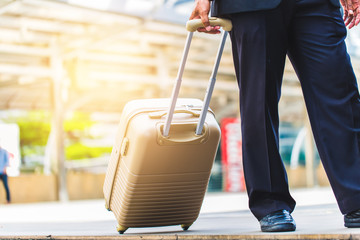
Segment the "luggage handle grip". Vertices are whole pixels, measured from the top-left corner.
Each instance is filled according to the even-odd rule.
[[[232,27],[232,23],[230,20],[226,19],[211,17],[209,19],[210,26],[220,26],[226,31],[231,31]],[[189,20],[186,25],[187,30],[190,32],[194,32],[199,28],[204,26],[201,20],[202,19],[192,19],[194,20]]]
[[[185,113],[190,114],[195,117],[199,117],[200,116],[200,112],[197,112],[185,109],[176,109],[174,112],[174,114],[179,113]],[[155,119],[161,118],[167,114],[169,113],[166,111],[161,111],[163,112],[157,112],[151,113],[150,112],[149,117]]]

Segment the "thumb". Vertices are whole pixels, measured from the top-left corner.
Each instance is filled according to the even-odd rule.
[[[201,20],[205,28],[207,28],[211,25],[210,24],[209,19],[207,14],[205,14],[199,17],[201,17]],[[208,30],[210,29],[206,29]]]

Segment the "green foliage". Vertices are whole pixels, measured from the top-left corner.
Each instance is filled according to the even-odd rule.
[[[41,146],[45,146],[49,135],[51,126],[49,120],[49,116],[46,112],[42,112],[38,111],[39,112],[29,112],[27,116],[23,116],[16,119],[15,121],[18,125],[20,130],[20,146],[26,146],[30,145]]]
[[[20,129],[20,147],[22,160],[25,156],[40,155],[44,155],[45,147],[47,144],[51,128],[51,122],[52,118],[50,112],[42,111],[26,111],[28,112],[23,112],[19,115],[7,117],[7,119],[2,119],[3,121],[8,122],[17,123]],[[66,155],[66,159],[76,160],[77,159],[94,158],[102,156],[102,155],[111,153],[111,147],[94,147],[86,146],[80,142],[85,139],[95,139],[90,133],[88,129],[97,123],[91,120],[90,114],[86,113],[82,113],[74,112],[69,118],[64,121],[64,127],[66,143],[65,151]]]
[[[73,160],[78,159],[95,158],[103,156],[105,154],[110,154],[112,150],[112,147],[92,147],[86,146],[80,143],[76,143],[71,145],[66,148],[66,159]]]
[[[30,111],[28,112],[22,112],[22,114],[14,116],[10,116],[6,119],[2,119],[6,122],[16,123],[19,127],[20,133],[20,146],[22,160],[25,156],[34,155],[44,155],[44,147],[46,146],[51,127],[50,120],[50,113],[43,111]]]
[[[73,114],[72,114],[71,118],[64,121],[64,130],[66,134],[66,139],[72,143],[77,143],[81,141],[81,139],[88,138],[94,138],[89,134],[88,129],[95,124],[95,122],[91,120],[89,114],[83,113],[75,113]]]

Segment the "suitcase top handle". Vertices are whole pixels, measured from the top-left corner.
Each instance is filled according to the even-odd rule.
[[[232,29],[232,23],[230,20],[226,19],[218,18],[214,17],[210,17],[209,20],[210,25],[213,26],[220,26],[222,27],[224,31],[231,31]],[[201,19],[192,19],[194,20],[189,20],[186,25],[186,29],[190,32],[194,32],[200,27],[204,27],[203,23],[202,23]]]

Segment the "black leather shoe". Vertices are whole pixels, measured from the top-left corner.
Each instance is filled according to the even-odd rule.
[[[352,228],[360,228],[360,208],[359,210],[355,211],[349,213],[344,216],[345,227]]]
[[[269,214],[260,220],[261,231],[264,232],[280,232],[295,231],[296,227],[295,221],[287,210],[280,210]]]

